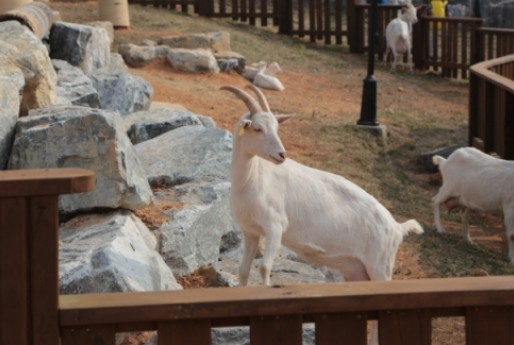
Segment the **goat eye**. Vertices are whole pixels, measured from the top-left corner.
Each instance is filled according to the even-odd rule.
[[[254,131],[257,132],[262,132],[263,131],[262,128],[254,128]]]

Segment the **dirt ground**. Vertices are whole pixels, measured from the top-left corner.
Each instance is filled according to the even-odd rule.
[[[364,170],[370,166],[363,157],[340,154],[337,141],[325,139],[330,135],[323,129],[354,123],[359,118],[362,93],[362,82],[366,72],[366,60],[361,56],[355,56],[342,49],[339,56],[351,66],[335,73],[333,68],[318,67],[314,70],[296,68],[293,59],[281,61],[284,71],[278,76],[286,88],[283,92],[265,91],[272,109],[276,112],[296,114],[295,118],[282,126],[280,132],[289,157],[315,167],[325,167],[329,161],[337,161],[334,169],[336,173],[345,174],[345,164],[358,166]],[[405,139],[406,143],[419,151],[430,145],[420,142],[419,133],[411,129],[411,122],[422,121],[444,131],[450,139],[466,140],[467,104],[467,82],[447,80],[420,72],[392,72],[377,63],[375,75],[378,81],[378,105],[380,122],[387,125],[389,134],[395,140]],[[154,89],[153,102],[179,103],[192,112],[212,117],[219,127],[232,130],[241,114],[247,111],[245,106],[231,94],[218,90],[223,84],[244,87],[249,83],[237,73],[204,74],[196,75],[179,73],[171,69],[167,61],[163,58],[141,68],[131,68],[129,72],[147,80]],[[402,246],[398,254],[393,279],[413,279],[438,276],[420,264],[419,243],[413,242]],[[503,240],[501,220],[494,216],[484,216],[481,224],[471,226],[471,233],[476,242],[504,253],[505,245]],[[463,319],[434,320],[433,345],[464,344]],[[60,10],[64,20],[72,20],[73,13],[83,21],[92,21],[86,14],[95,13],[96,1],[52,2],[53,6]],[[161,30],[143,30],[136,28],[116,30],[116,36],[123,41],[136,41],[147,37],[164,36],[178,32],[166,27]],[[427,198],[435,193],[440,182],[436,175],[415,172],[413,178],[429,190],[419,198]],[[352,171],[352,176],[345,176],[366,188],[366,173],[356,173]],[[431,224],[431,210],[427,209],[421,213],[413,215],[425,224]],[[183,285],[190,287],[202,279],[192,276],[189,281],[182,280]],[[458,233],[460,224],[457,220],[448,225],[451,232]],[[475,270],[470,275],[488,275],[487,271]],[[397,114],[406,114],[407,120],[399,122]],[[146,221],[152,224],[152,213],[148,211]],[[483,222],[488,224],[484,231]],[[413,161],[401,161],[408,164]]]

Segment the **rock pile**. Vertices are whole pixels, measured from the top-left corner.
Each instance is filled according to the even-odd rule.
[[[91,169],[96,173],[97,188],[93,192],[60,197],[59,207],[63,221],[60,231],[60,272],[61,294],[106,292],[166,290],[182,289],[174,277],[191,274],[200,268],[214,277],[215,285],[233,286],[237,284],[236,273],[240,254],[241,236],[231,216],[229,206],[232,133],[217,127],[210,117],[193,113],[179,105],[152,104],[153,89],[146,81],[131,74],[124,61],[133,66],[144,64],[153,56],[166,56],[170,63],[180,69],[210,72],[228,65],[240,70],[244,69],[244,58],[230,52],[228,35],[222,33],[163,39],[156,45],[120,47],[120,54],[111,53],[112,27],[107,23],[78,24],[62,22],[53,23],[46,39],[38,39],[31,30],[17,21],[2,21],[0,27],[0,169],[75,167]],[[284,250],[273,271],[273,283],[321,282],[339,279],[330,272],[301,262],[291,253]],[[188,67],[196,58],[184,57],[186,49],[215,62],[195,64],[194,68]],[[252,272],[251,285],[261,282],[257,272]],[[194,44],[194,49],[182,48],[186,44]]]

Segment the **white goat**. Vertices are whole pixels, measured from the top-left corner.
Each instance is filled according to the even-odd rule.
[[[403,58],[406,53],[408,58],[409,69],[412,69],[412,58],[411,49],[412,45],[411,36],[411,25],[417,22],[416,8],[409,2],[404,5],[403,12],[398,11],[398,16],[387,24],[385,36],[386,38],[386,48],[383,59],[384,65],[387,61],[389,51],[392,51],[393,57],[392,67],[394,70],[399,59],[403,67]]]
[[[307,261],[331,267],[340,271],[347,281],[364,280],[390,280],[397,250],[404,236],[409,232],[422,233],[422,229],[418,222],[411,220],[401,224],[397,223],[388,210],[373,197],[356,185],[340,176],[308,167],[286,158],[284,147],[277,133],[279,124],[290,116],[273,116],[263,93],[257,88],[252,86],[258,98],[258,102],[243,90],[225,85],[222,89],[232,92],[245,102],[250,112],[242,116],[234,133],[231,175],[231,203],[233,215],[244,235],[244,253],[239,272],[241,285],[247,284],[250,269],[257,250],[260,236],[265,236],[265,246],[260,273],[264,285],[270,285],[270,272],[274,258],[282,243]]]
[[[444,203],[449,210],[460,206],[465,207],[462,222],[462,235],[471,243],[468,227],[469,215],[469,209],[488,211],[503,211],[505,228],[509,251],[509,259],[514,265],[514,162],[496,158],[486,154],[474,148],[467,147],[458,149],[446,159],[440,156],[433,156],[433,163],[438,165],[443,179],[443,184],[432,200],[434,208],[434,219],[437,230],[440,234],[445,231],[440,218],[440,205]]]

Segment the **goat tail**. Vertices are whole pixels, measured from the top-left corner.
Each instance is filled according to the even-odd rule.
[[[439,166],[445,161],[447,160],[443,157],[438,155],[434,155],[432,158],[433,164],[437,166]]]
[[[412,219],[400,224],[403,234],[406,235],[410,233],[421,234],[424,232],[424,231],[421,225],[415,219]]]

